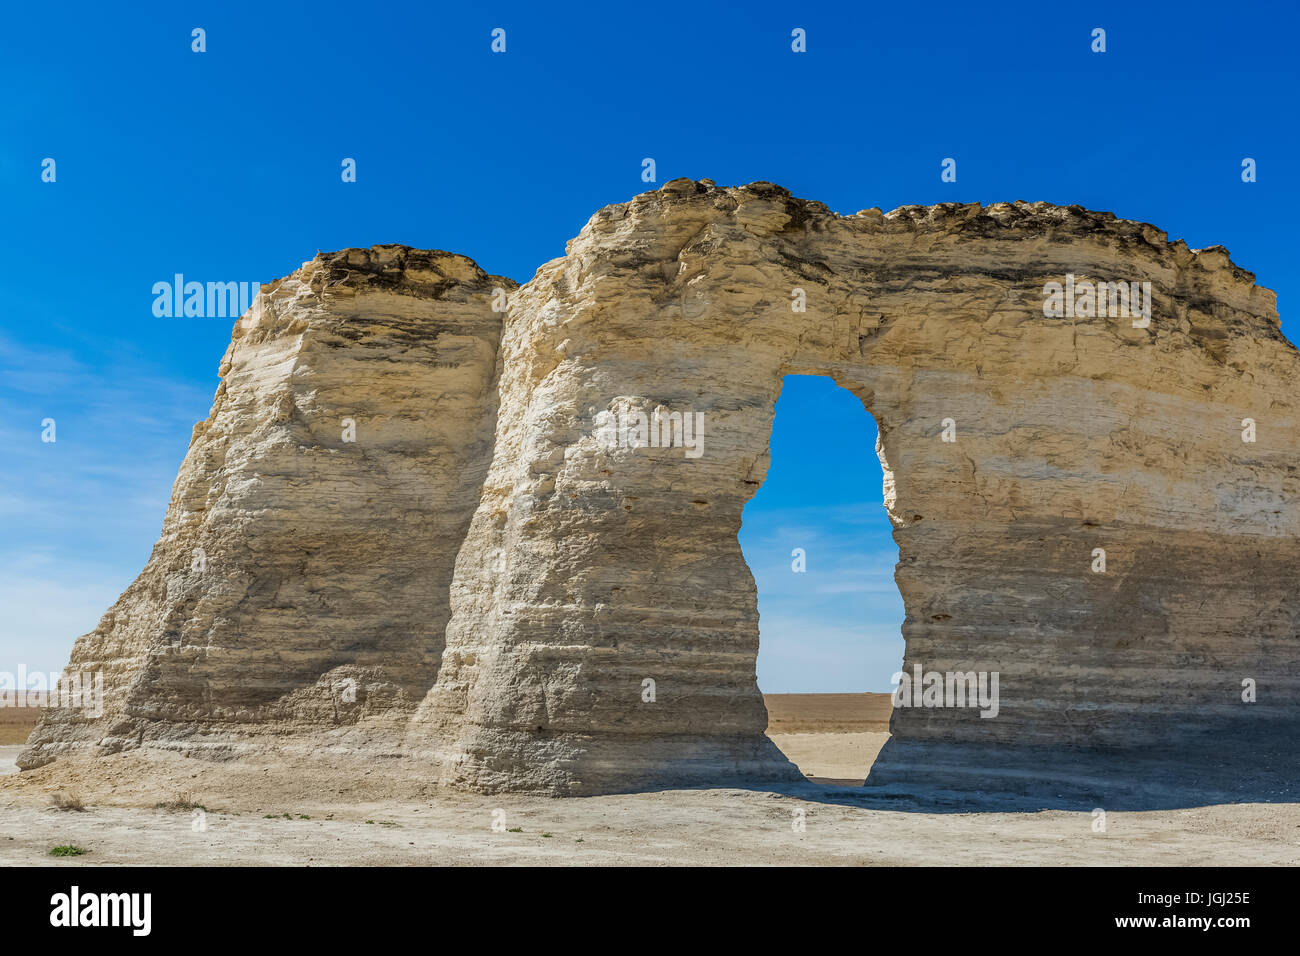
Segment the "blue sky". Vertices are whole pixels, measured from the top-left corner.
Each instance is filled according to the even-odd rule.
[[[10,4],[0,50],[0,337],[0,670],[60,668],[75,636],[89,629],[148,559],[193,422],[206,418],[231,320],[154,318],[151,285],[178,272],[202,281],[270,281],[321,251],[390,241],[463,252],[491,271],[526,281],[600,206],[642,192],[641,159],[655,158],[659,184],[681,175],[733,184],[769,179],[842,212],[915,203],[1028,200],[1074,203],[1153,223],[1194,247],[1219,243],[1278,295],[1284,330],[1296,299],[1297,14],[1292,4],[829,4],[391,4],[315,3]],[[856,403],[823,382],[789,382],[778,410],[771,477],[747,511],[741,540],[759,583],[763,641],[758,674],[766,691],[884,690],[901,654],[901,608],[892,587],[893,545],[882,510],[872,422]],[[791,574],[791,548],[808,550],[808,573]],[[940,182],[940,160],[958,159],[957,183]],[[357,159],[357,183],[340,182],[342,158]],[[41,419],[57,420],[57,443],[40,442]],[[1242,158],[1258,161],[1258,182],[1241,182]],[[489,51],[493,27],[507,30],[506,53]],[[790,51],[792,28],[807,30],[807,53]],[[207,53],[191,52],[192,28],[206,29]],[[1107,52],[1090,52],[1093,28],[1107,30]],[[43,158],[56,159],[56,182],[41,182]]]

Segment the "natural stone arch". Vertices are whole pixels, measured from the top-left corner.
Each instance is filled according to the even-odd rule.
[[[728,189],[682,180],[597,213],[566,251],[513,293],[503,325],[490,304],[512,285],[453,255],[382,246],[319,257],[281,284],[291,301],[232,344],[212,418],[198,428],[151,564],[72,657],[109,675],[109,733],[57,712],[46,718],[20,762],[33,767],[65,751],[157,745],[227,754],[281,746],[409,757],[392,770],[466,787],[567,793],[797,777],[764,735],[765,712],[753,677],[758,636],[755,588],[736,539],[743,507],[762,481],[775,396],[785,373],[826,374],[855,394],[877,421],[905,609],[906,668],[1000,671],[1000,715],[983,720],[974,709],[899,709],[871,782],[979,788],[1100,780],[1144,751],[1163,747],[1175,768],[1201,770],[1213,745],[1277,752],[1283,777],[1295,770],[1297,623],[1296,419],[1290,393],[1300,362],[1279,330],[1273,297],[1217,248],[1193,251],[1150,226],[1051,204],[940,205],[840,216],[767,183]],[[315,645],[258,613],[302,560],[293,520],[267,533],[258,521],[271,508],[348,532],[316,553],[323,581],[346,582],[364,553],[367,586],[394,589],[394,602],[357,620],[338,613]],[[1043,287],[1068,275],[1152,283],[1154,317],[1145,329],[1122,317],[1044,318]],[[704,451],[609,448],[600,431],[610,412],[654,408],[705,413]],[[344,447],[322,436],[314,388],[344,368],[364,368],[379,446]],[[235,643],[208,627],[193,634],[202,687],[166,678],[166,619],[197,589],[209,621],[245,620]],[[380,503],[418,487],[454,489],[421,513],[419,536],[364,509],[321,510],[320,488],[341,477]],[[222,702],[261,661],[290,633],[295,667],[274,700],[227,713]],[[181,573],[194,529],[219,529],[230,546],[215,578],[196,581]],[[248,442],[248,401],[283,410],[285,423]],[[341,667],[369,694],[340,710],[328,688]],[[410,395],[413,368],[429,414],[384,405]],[[268,497],[266,460],[299,468]],[[1257,420],[1259,441],[1241,442],[1242,419]],[[1262,689],[1254,705],[1239,698],[1246,677]],[[1092,573],[1092,551],[1106,548],[1107,572]],[[805,290],[807,312],[791,311],[793,289]],[[957,442],[940,441],[944,419],[955,421]],[[259,590],[230,583],[272,574]],[[655,680],[656,702],[642,701],[644,679]]]
[[[502,407],[492,468],[456,571],[444,668],[411,733],[438,739],[447,783],[574,792],[788,774],[790,768],[763,737],[764,713],[753,676],[758,630],[754,587],[736,540],[742,508],[762,480],[775,396],[784,373],[825,374],[854,393],[876,418],[905,606],[906,669],[1001,672],[1001,714],[990,721],[971,709],[899,709],[878,779],[934,779],[935,762],[950,787],[973,767],[980,787],[1002,766],[1014,773],[1062,751],[1178,744],[1194,753],[1199,732],[1275,740],[1276,719],[1291,721],[1296,604],[1285,571],[1296,558],[1295,415],[1284,384],[1297,371],[1296,352],[1280,335],[1271,296],[1216,248],[1195,253],[1149,226],[1079,209],[1034,204],[915,207],[843,217],[763,183],[731,191],[681,180],[596,215],[563,258],[547,265],[517,295],[503,339]],[[707,452],[693,461],[678,450],[605,450],[595,438],[596,415],[629,406],[705,412]],[[1140,329],[1129,318],[1045,319],[1042,288],[1066,276],[1151,281],[1156,320]],[[1243,707],[1239,678],[1267,674],[1280,701]],[[471,564],[487,548],[507,554],[506,572],[486,583]],[[1240,419],[1268,415],[1269,444],[1242,445]],[[642,703],[639,685],[649,676],[659,687],[656,704]],[[792,289],[806,291],[807,313],[791,312]],[[1090,570],[1098,546],[1110,556],[1104,575]],[[940,441],[943,420],[955,419],[958,441]],[[1200,614],[1211,593],[1216,615]]]

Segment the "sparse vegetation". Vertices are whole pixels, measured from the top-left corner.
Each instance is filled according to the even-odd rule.
[[[191,793],[183,793],[175,796],[172,800],[156,803],[154,808],[169,811],[191,811],[196,809],[206,811],[206,806],[196,800]]]
[[[54,795],[52,799],[52,807],[64,811],[76,811],[81,812],[87,809],[79,796],[60,793]]]
[[[56,857],[63,857],[80,856],[87,852],[85,849],[75,845],[60,845],[54,847],[49,851],[49,855]]]
[[[510,828],[505,832],[516,833],[523,833],[523,827],[517,827],[515,828]]]
[[[553,834],[549,832],[544,832],[542,835],[543,838],[552,838]]]

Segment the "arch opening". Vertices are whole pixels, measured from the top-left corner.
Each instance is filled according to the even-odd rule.
[[[877,453],[877,424],[860,399],[827,375],[791,374],[784,376],[773,418],[765,480],[744,510],[739,542],[757,586],[759,617],[758,685],[768,710],[767,735],[808,779],[821,783],[861,786],[875,757],[888,738],[892,683],[904,657],[903,602],[893,576],[899,553],[883,501],[884,474]]]

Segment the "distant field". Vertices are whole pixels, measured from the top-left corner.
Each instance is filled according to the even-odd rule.
[[[16,707],[0,706],[0,745],[11,745],[24,743],[37,721],[41,712],[41,707]]]
[[[888,732],[888,723],[892,707],[889,693],[862,693],[858,694],[766,694],[764,698],[769,714],[768,734],[779,734]],[[40,707],[0,707],[0,746],[25,743],[40,714]]]
[[[891,693],[861,693],[857,694],[765,694],[764,698],[769,714],[768,734],[888,732],[892,708]]]

